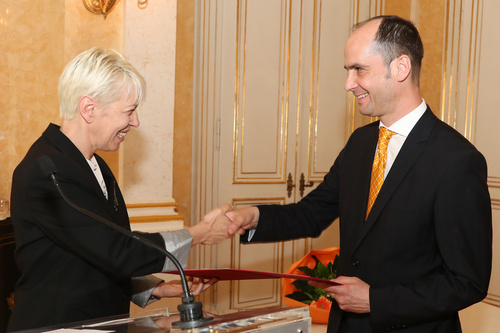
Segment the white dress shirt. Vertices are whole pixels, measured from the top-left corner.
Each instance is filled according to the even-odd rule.
[[[427,109],[427,106],[424,99],[422,99],[422,103],[418,107],[402,118],[389,127],[385,126],[381,121],[380,123],[380,127],[385,127],[389,130],[396,133],[391,137],[388,145],[387,154],[387,158],[386,167],[384,171],[384,179],[385,179],[395,160],[407,137],[418,121]]]

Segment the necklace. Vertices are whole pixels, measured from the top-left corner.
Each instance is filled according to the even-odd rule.
[[[96,172],[98,168],[98,164],[95,158],[95,156],[94,156],[89,160],[87,160],[93,171]]]
[[[108,194],[106,184],[103,178],[103,176],[96,159],[94,155],[90,160],[86,159],[88,163],[92,169],[97,180],[103,192],[104,196],[108,199]]]

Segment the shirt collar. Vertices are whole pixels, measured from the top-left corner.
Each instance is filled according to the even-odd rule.
[[[382,122],[379,123],[379,127],[382,126],[400,135],[407,137],[415,125],[424,113],[426,112],[427,106],[424,99],[422,99],[422,103],[415,109],[393,124],[392,126],[388,127],[382,124]]]

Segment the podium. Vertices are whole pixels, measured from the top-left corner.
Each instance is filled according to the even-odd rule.
[[[101,330],[107,332],[147,333],[152,332],[191,333],[247,333],[256,332],[279,333],[311,333],[311,320],[308,307],[304,307],[290,308],[266,308],[243,310],[220,315],[211,313],[206,313],[207,316],[214,317],[214,320],[201,327],[188,329],[172,328],[171,323],[180,319],[178,313],[169,313],[168,309],[162,311],[158,310],[144,315],[140,315],[136,317],[115,317],[57,326],[44,328],[42,332],[56,332],[62,329],[67,333],[73,329],[83,333],[87,330]],[[32,332],[40,332],[41,329],[33,330],[21,331],[25,333]]]
[[[0,220],[0,299],[0,333],[4,333],[14,304],[14,291],[16,282],[20,275],[20,273],[14,258],[15,246],[15,241],[13,228],[10,217],[4,220]]]

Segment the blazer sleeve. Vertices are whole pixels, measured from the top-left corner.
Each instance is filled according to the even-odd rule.
[[[131,279],[132,294],[131,301],[135,304],[143,308],[160,299],[153,297],[151,297],[153,292],[157,285],[165,281],[153,275],[146,275],[148,276],[135,277]]]

